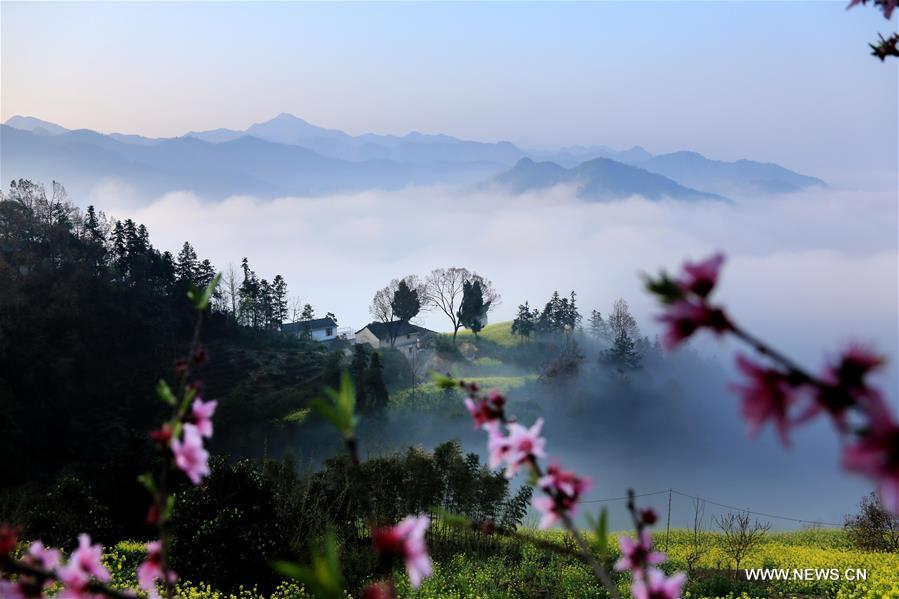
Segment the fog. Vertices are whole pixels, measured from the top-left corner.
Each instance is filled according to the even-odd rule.
[[[437,267],[464,266],[493,280],[503,301],[490,315],[491,321],[509,320],[525,299],[540,308],[554,290],[577,292],[582,313],[594,308],[606,311],[618,296],[627,299],[646,332],[652,336],[653,301],[642,291],[639,273],[678,268],[683,259],[721,250],[729,256],[718,296],[743,324],[815,366],[822,350],[852,340],[871,341],[892,357],[896,349],[897,311],[897,219],[895,191],[856,191],[833,189],[723,203],[651,202],[637,198],[611,203],[588,203],[575,198],[572,189],[556,188],[545,193],[516,196],[441,187],[385,192],[374,191],[315,198],[285,198],[263,202],[250,197],[233,197],[216,204],[186,192],[172,192],[141,208],[117,203],[121,192],[96,192],[91,201],[116,217],[131,217],[148,225],[155,246],[175,252],[187,239],[220,270],[246,256],[260,277],[285,276],[290,293],[312,303],[318,313],[335,312],[342,326],[359,328],[370,320],[367,309],[374,291],[395,277],[413,273],[423,275]],[[439,313],[423,314],[423,324],[440,331],[449,326]]]
[[[522,301],[540,308],[554,290],[577,292],[582,314],[593,308],[606,312],[617,297],[628,299],[645,335],[654,336],[654,303],[643,291],[638,273],[677,268],[683,259],[721,250],[729,256],[717,297],[741,324],[815,370],[849,341],[870,342],[894,361],[897,354],[897,213],[895,192],[835,188],[727,203],[650,202],[637,197],[615,203],[588,203],[577,199],[569,187],[519,197],[447,186],[264,201],[240,196],[215,204],[187,192],[172,192],[140,208],[118,200],[122,191],[96,190],[92,201],[117,217],[131,217],[148,225],[155,246],[175,251],[186,238],[220,269],[247,256],[260,277],[285,276],[290,292],[313,304],[318,313],[336,312],[342,326],[359,328],[369,321],[367,307],[375,290],[395,277],[413,273],[423,275],[435,267],[464,266],[492,279],[503,298],[490,320],[509,320]],[[544,388],[539,410],[526,409],[527,420],[545,414],[551,454],[593,475],[598,482],[589,499],[622,496],[631,485],[644,492],[671,488],[731,505],[810,520],[838,523],[870,486],[839,471],[839,447],[825,422],[801,430],[791,451],[781,449],[769,430],[758,440],[748,439],[735,397],[725,389],[734,378],[729,365],[736,346],[703,336],[693,344],[697,359],[626,383],[598,381],[591,365],[572,386]],[[385,443],[434,445],[453,436],[462,439],[467,449],[480,450],[484,441],[460,412],[453,417],[403,413],[365,438],[371,451],[385,450]],[[672,525],[688,525],[690,500],[674,495]],[[877,380],[896,401],[896,370],[892,366]],[[436,330],[448,329],[440,314],[429,313],[420,322]],[[624,526],[622,502],[612,502],[614,524]],[[665,512],[667,495],[649,498]],[[771,519],[776,528],[799,524]],[[303,439],[319,438],[320,432],[304,431]]]

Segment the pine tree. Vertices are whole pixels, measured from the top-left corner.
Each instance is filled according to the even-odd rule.
[[[301,320],[306,321],[311,320],[315,318],[314,310],[310,303],[304,305],[301,316]]]
[[[602,360],[606,363],[616,368],[620,371],[630,370],[634,370],[640,367],[641,361],[641,357],[634,341],[626,332],[622,331],[616,338],[612,346],[602,354]]]
[[[177,257],[176,264],[176,275],[179,281],[185,284],[197,284],[198,260],[196,252],[190,243],[185,241]]]
[[[116,221],[113,229],[112,244],[112,257],[113,263],[118,271],[119,279],[123,280],[126,272],[127,250],[126,251],[125,231],[121,221]]]
[[[282,276],[279,274],[274,277],[271,290],[272,294],[272,304],[273,324],[276,329],[288,318],[287,291],[286,282]]]
[[[481,285],[477,279],[471,282],[467,281],[463,284],[463,297],[457,315],[460,323],[474,333],[476,338],[483,327],[489,305],[485,305]]]
[[[518,307],[518,312],[512,323],[511,331],[513,335],[517,335],[525,339],[529,339],[536,327],[536,321],[539,317],[537,309],[532,312],[527,301]]]

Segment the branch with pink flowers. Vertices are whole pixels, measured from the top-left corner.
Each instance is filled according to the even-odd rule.
[[[828,415],[842,441],[842,464],[845,470],[866,476],[876,483],[883,506],[894,514],[899,514],[899,427],[880,390],[870,384],[868,377],[885,363],[884,358],[868,348],[857,344],[846,348],[838,358],[825,364],[820,373],[813,374],[741,327],[711,297],[717,285],[724,255],[716,254],[699,263],[686,263],[680,276],[673,278],[663,271],[659,276],[646,278],[646,288],[658,298],[664,310],[658,320],[665,325],[664,345],[671,351],[701,331],[708,330],[718,336],[731,335],[748,345],[764,358],[766,362],[758,362],[742,354],[736,357],[736,366],[747,380],[732,388],[742,399],[742,414],[749,424],[750,432],[756,434],[769,421],[773,423],[784,445],[790,446],[790,430],[823,415]]]
[[[57,596],[64,599],[78,599],[100,595],[114,599],[136,599],[136,595],[111,588],[106,584],[110,579],[110,573],[102,563],[102,546],[93,544],[87,534],[80,535],[78,548],[74,550],[67,561],[63,562],[60,550],[45,547],[42,542],[36,541],[30,544],[22,558],[16,560],[12,555],[18,543],[18,531],[5,526],[0,529],[0,571],[18,576],[18,580],[12,581],[0,578],[0,596],[4,599],[25,599],[44,596],[45,589],[53,583],[62,583],[64,591]]]
[[[572,538],[578,548],[581,559],[590,566],[594,574],[612,597],[620,597],[617,587],[608,571],[596,557],[589,544],[573,522],[581,496],[593,486],[592,480],[565,469],[554,461],[544,470],[540,464],[540,459],[547,459],[545,449],[546,441],[541,435],[544,420],[538,419],[529,429],[506,414],[507,397],[494,389],[484,394],[476,383],[455,380],[449,377],[436,377],[437,385],[446,389],[459,387],[469,395],[463,400],[476,428],[485,430],[488,435],[487,446],[490,466],[494,468],[505,466],[505,476],[511,479],[523,470],[528,471],[530,483],[542,490],[542,495],[534,498],[531,503],[542,515],[538,528],[546,529],[560,523]],[[657,520],[652,510],[644,510],[640,519],[635,519],[635,528],[639,542],[635,544],[626,536],[620,537],[619,541],[624,557],[616,565],[617,570],[631,572],[633,577],[631,591],[637,599],[652,597],[675,599],[680,596],[686,577],[680,573],[668,578],[662,571],[651,567],[665,560],[664,554],[651,552],[651,538],[646,528]],[[596,527],[597,541],[602,549],[606,541],[605,516],[603,511]],[[654,559],[650,562],[643,559],[643,553],[651,554]],[[630,495],[633,505],[633,490]]]

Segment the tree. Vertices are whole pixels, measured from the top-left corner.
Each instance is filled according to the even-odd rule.
[[[198,258],[196,252],[190,243],[185,241],[176,259],[176,275],[179,281],[183,283],[191,283],[196,284],[197,280],[198,264]]]
[[[634,370],[640,367],[641,358],[641,354],[637,351],[635,342],[622,330],[616,338],[611,348],[605,351],[601,355],[602,361],[614,367],[619,371]]]
[[[476,280],[464,282],[462,300],[457,315],[459,322],[474,333],[476,338],[485,325],[487,312],[489,309],[489,303],[485,303],[480,281]]]
[[[236,320],[238,316],[239,291],[238,275],[234,268],[233,264],[229,264],[228,269],[224,274],[222,287],[226,304],[230,307],[231,314]]]
[[[301,320],[305,321],[312,320],[315,318],[314,310],[311,304],[307,303],[303,306],[303,308],[301,316]]]
[[[615,340],[623,333],[635,340],[640,336],[639,329],[636,320],[630,313],[628,303],[623,299],[617,299],[614,304],[608,318],[608,326],[610,330],[612,339]]]
[[[899,516],[893,515],[883,507],[873,491],[870,495],[863,497],[859,505],[859,513],[855,515],[847,515],[844,520],[844,528],[850,541],[855,547],[867,551],[880,551],[899,552]]]
[[[525,339],[529,339],[531,335],[535,330],[537,321],[540,315],[537,309],[531,310],[527,301],[518,307],[518,312],[512,323],[511,331],[513,335],[517,335]]]
[[[734,560],[736,572],[740,569],[741,562],[752,550],[762,542],[765,536],[770,529],[770,523],[761,524],[757,521],[751,521],[749,511],[740,513],[730,513],[715,518],[716,523],[723,533],[722,540],[722,548],[726,554]]]
[[[407,277],[398,282],[391,301],[391,310],[394,317],[401,322],[408,322],[420,312],[421,308],[421,303],[418,289],[410,286],[407,280],[413,277]]]
[[[591,313],[588,325],[588,334],[597,342],[604,345],[610,345],[613,340],[609,326],[603,318],[600,312],[594,309]]]
[[[271,289],[272,299],[272,322],[273,328],[279,328],[283,322],[287,319],[288,315],[287,296],[287,287],[284,278],[279,274],[273,278]]]
[[[463,296],[465,282],[471,282],[476,280],[480,283],[483,302],[491,310],[500,302],[500,297],[489,280],[464,268],[452,267],[447,269],[435,269],[427,277],[424,284],[427,305],[437,308],[449,318],[453,329],[453,343],[455,344],[458,331],[463,325],[459,320],[458,313]]]
[[[703,524],[704,520],[705,502],[698,498],[694,498],[694,512],[693,523],[688,542],[688,552],[685,558],[688,573],[692,574],[696,565],[702,558],[707,553],[707,549],[704,542]]]
[[[388,334],[390,346],[393,347],[395,342],[397,329],[396,317],[394,313],[394,290],[391,286],[397,281],[395,280],[389,285],[376,291],[369,308],[369,312],[376,322],[380,322],[384,324]]]
[[[538,330],[544,333],[571,333],[579,326],[582,318],[577,309],[575,291],[571,292],[570,299],[561,297],[558,291],[555,291],[541,313],[537,325]]]

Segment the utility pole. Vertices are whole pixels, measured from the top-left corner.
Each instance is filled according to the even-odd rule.
[[[669,544],[670,524],[671,510],[672,490],[673,489],[669,488],[668,498],[667,521],[666,528],[665,547],[665,551],[668,551]]]

